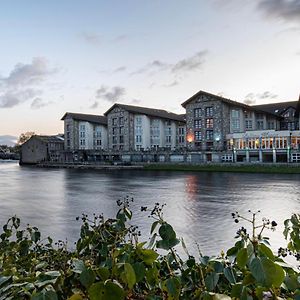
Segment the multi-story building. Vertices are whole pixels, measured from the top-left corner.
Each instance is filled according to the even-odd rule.
[[[103,116],[86,114],[72,113],[67,112],[62,118],[64,122],[65,146],[65,151],[84,150],[107,150],[107,118]]]
[[[273,104],[251,106],[202,91],[200,91],[187,100],[182,104],[186,111],[187,133],[187,146],[190,151],[194,153],[194,160],[191,157],[191,161],[218,161],[222,160],[227,161],[274,161],[298,161],[298,149],[300,142],[299,135],[299,116],[300,100],[296,101]],[[267,156],[267,148],[272,150],[271,157]],[[270,143],[264,138],[268,137],[275,142]],[[296,152],[291,151],[292,147]]]
[[[104,114],[107,118],[108,130],[108,149],[116,151],[133,151],[156,150],[173,150],[185,147],[185,116],[172,113],[164,110],[128,105],[120,104],[116,103]]]

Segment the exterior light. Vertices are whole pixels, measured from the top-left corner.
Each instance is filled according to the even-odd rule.
[[[193,130],[189,130],[188,134],[187,132],[187,138],[186,136],[187,142],[192,143],[194,140],[194,135],[192,131]]]

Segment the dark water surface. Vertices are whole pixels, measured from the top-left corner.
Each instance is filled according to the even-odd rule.
[[[192,249],[192,253],[196,252],[195,242],[199,243],[202,252],[210,254],[216,254],[232,245],[235,233],[240,225],[248,225],[245,223],[235,224],[231,217],[231,212],[237,211],[246,214],[248,210],[261,210],[260,218],[264,216],[276,221],[280,224],[294,212],[300,212],[300,175],[270,174],[206,173],[179,172],[131,171],[101,171],[62,169],[41,169],[30,167],[21,167],[16,163],[0,162],[0,221],[1,227],[11,215],[17,214],[24,224],[29,223],[38,227],[44,235],[50,235],[56,239],[66,239],[73,241],[78,238],[80,223],[74,219],[82,213],[90,214],[103,212],[108,217],[114,216],[117,210],[116,200],[128,195],[135,198],[132,209],[135,214],[133,223],[140,226],[144,235],[148,234],[151,222],[146,213],[140,213],[140,206],[153,207],[155,202],[166,203],[165,217],[174,227],[180,237],[184,237],[186,244]],[[274,249],[283,244],[282,231],[281,225],[277,231],[268,233]]]

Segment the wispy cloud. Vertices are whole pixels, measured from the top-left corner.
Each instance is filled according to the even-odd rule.
[[[176,80],[174,80],[174,81],[168,84],[165,84],[164,87],[168,87],[167,88],[176,86],[180,83]]]
[[[103,40],[102,36],[101,36],[98,34],[86,32],[83,32],[79,34],[80,38],[81,38],[86,42],[90,44],[98,46],[98,45],[102,44]]]
[[[32,100],[38,96],[40,96],[43,92],[39,86],[43,82],[52,74],[56,73],[59,70],[49,68],[48,63],[46,59],[41,57],[32,58],[32,62],[27,64],[21,63],[16,64],[12,70],[7,77],[0,77],[0,85],[1,89],[0,96],[0,108],[10,108],[18,105],[22,103],[27,101]]]
[[[190,57],[183,59],[179,61],[173,66],[172,71],[175,72],[185,72],[194,71],[202,67],[204,63],[208,52],[206,51],[201,51],[199,52],[198,52],[194,55]]]
[[[252,93],[254,92],[249,93],[245,96],[244,103],[250,105],[251,105],[255,104],[257,100],[263,100],[268,99],[270,100],[275,99],[279,96],[269,91],[264,91],[266,92],[258,93]]]
[[[113,70],[113,73],[118,73],[123,72],[127,70],[127,67],[125,66],[121,66]]]
[[[35,97],[37,98],[34,98],[31,104],[31,108],[34,109],[39,109],[47,106],[53,103],[52,101],[48,101],[48,102],[43,100],[43,99],[39,97]]]
[[[105,86],[102,85],[99,89],[96,90],[96,98],[99,99],[103,99],[109,102],[114,102],[120,99],[121,98],[126,94],[126,89],[120,86],[109,87]]]
[[[181,73],[185,73],[194,71],[198,70],[202,68],[206,58],[208,52],[209,51],[205,50],[204,51],[200,51],[189,57],[180,60],[174,63],[169,63],[159,60],[154,60],[143,67],[131,73],[131,75],[145,74],[153,74],[154,72],[167,71],[178,74]]]
[[[94,103],[88,107],[91,109],[94,109],[98,108],[99,104],[99,102],[98,101],[94,101]]]
[[[279,19],[288,22],[295,21],[299,23],[300,21],[300,0],[260,0],[257,5],[258,9],[262,11],[267,17]]]

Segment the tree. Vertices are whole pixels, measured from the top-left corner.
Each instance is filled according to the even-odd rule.
[[[34,135],[35,135],[35,132],[24,132],[26,133],[21,133],[21,134],[18,139],[17,144],[19,146],[23,144],[27,141]]]

